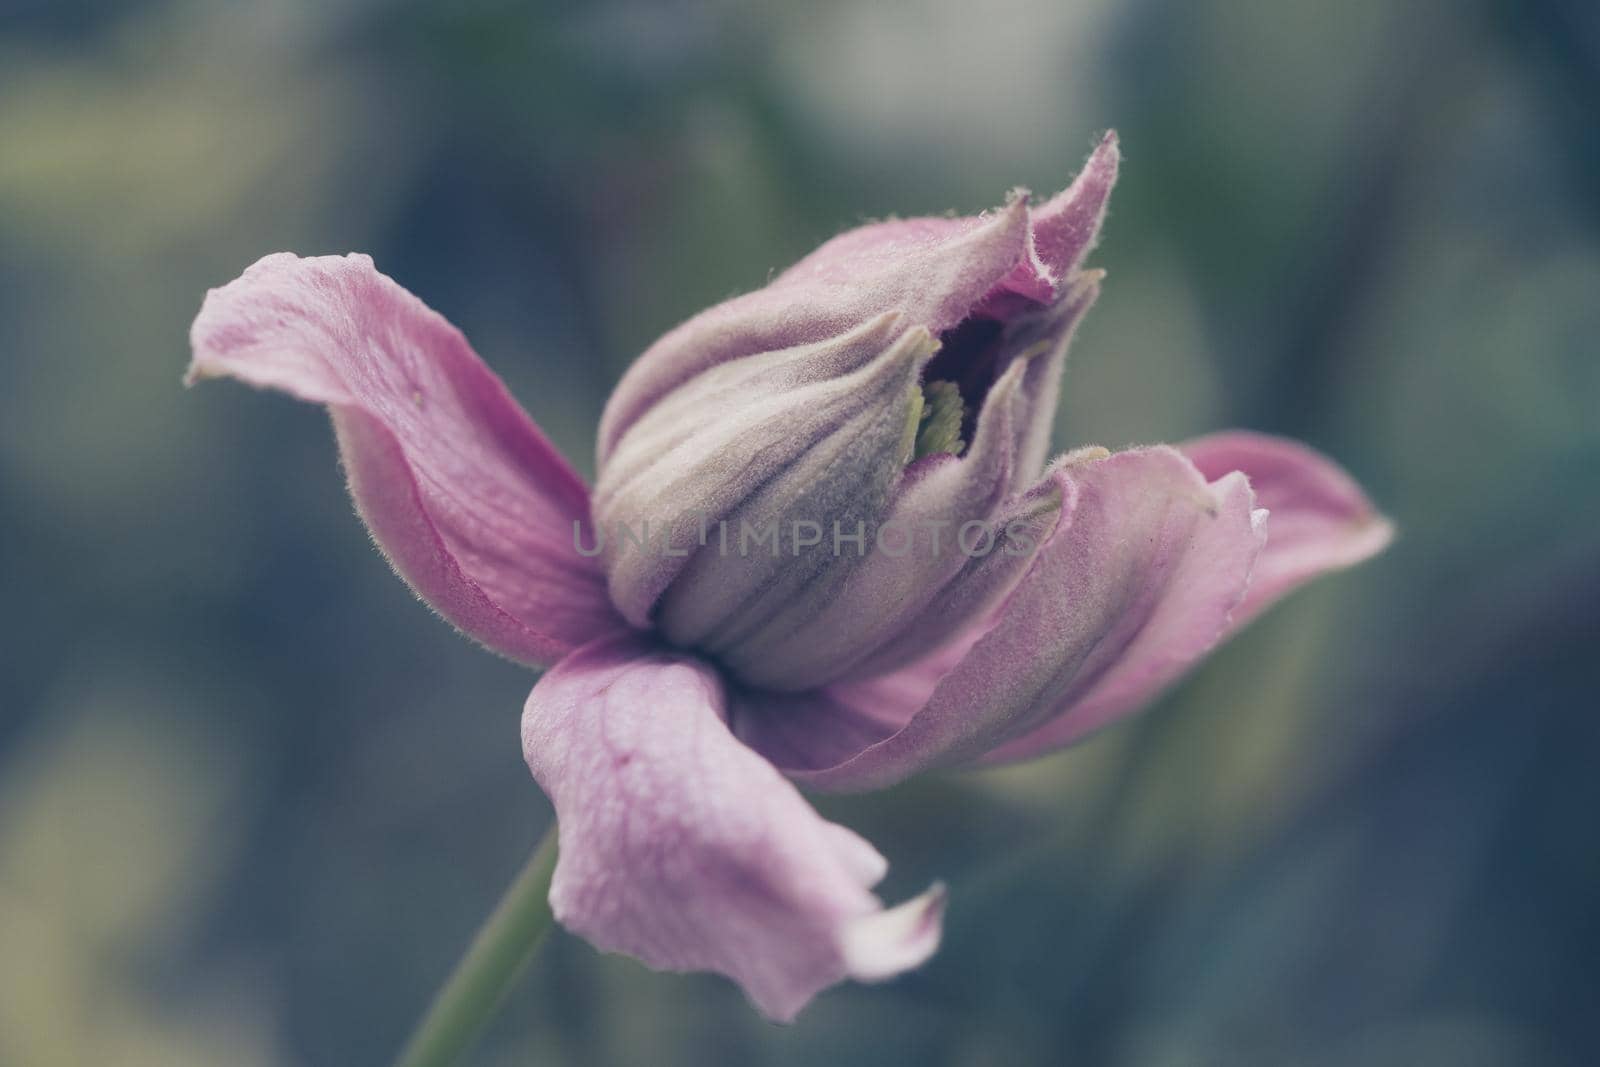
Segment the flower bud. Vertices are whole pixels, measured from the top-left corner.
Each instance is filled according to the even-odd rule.
[[[937,347],[929,333],[890,313],[834,339],[758,355],[713,368],[662,400],[637,421],[608,458],[594,497],[596,536],[616,604],[630,621],[643,626],[655,611],[672,619],[670,638],[690,643],[764,590],[803,584],[828,566],[810,544],[795,548],[795,523],[870,523],[881,513],[914,445],[920,405],[919,374]],[[801,525],[803,542],[815,531]]]
[[[1019,191],[1002,210],[972,218],[896,220],[860,227],[830,241],[763,289],[707,310],[661,338],[624,377],[603,416],[592,530],[577,531],[580,552],[601,557],[613,601],[630,623],[655,627],[670,643],[712,656],[739,680],[772,690],[799,690],[896,666],[955,639],[1011,589],[1064,505],[1048,485],[1029,491],[1042,472],[1068,338],[1098,291],[1099,274],[1078,269],[1097,233],[1116,167],[1116,143],[1108,136],[1070,189],[1035,209]]]

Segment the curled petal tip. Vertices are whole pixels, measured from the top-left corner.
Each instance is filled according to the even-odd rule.
[[[1263,506],[1269,510],[1267,546],[1235,619],[1240,623],[1253,617],[1283,595],[1319,574],[1356,565],[1384,550],[1394,537],[1393,524],[1377,510],[1355,479],[1327,457],[1298,442],[1247,431],[1225,431],[1192,441],[1180,446],[1207,478],[1219,478],[1234,470],[1247,475]]]
[[[1082,446],[1063,455],[1056,460],[1054,465],[1055,469],[1066,469],[1074,466],[1101,461],[1112,455],[1111,451],[1103,446]]]
[[[1388,516],[1379,513],[1368,518],[1361,526],[1364,543],[1370,547],[1370,554],[1375,554],[1382,551],[1391,545],[1398,535],[1398,528]]]
[[[188,388],[206,380],[225,376],[223,372],[211,369],[196,358],[190,364],[183,375],[181,380],[184,387]]]
[[[942,935],[942,922],[948,895],[944,883],[936,882],[920,895],[894,907],[864,915],[849,922],[841,932],[841,948],[851,976],[859,981],[872,982],[887,980],[925,963],[937,949]]]
[[[1102,139],[1070,186],[1040,207],[1034,215],[1034,244],[1040,259],[1059,277],[1069,277],[1083,261],[1098,239],[1111,191],[1116,182],[1120,157],[1119,143],[1115,131],[1110,131]]]
[[[1108,188],[1115,181],[1120,165],[1120,140],[1116,131],[1112,129],[1106,132],[1088,158],[1080,177],[1091,176],[1091,180],[1104,183]]]
[[[1397,535],[1395,524],[1385,515],[1375,512],[1352,519],[1342,537],[1342,546],[1340,550],[1327,552],[1326,570],[1340,570],[1358,565],[1380,554],[1388,549]]]

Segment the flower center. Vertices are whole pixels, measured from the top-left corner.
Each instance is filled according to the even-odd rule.
[[[931,380],[922,385],[922,401],[912,460],[939,453],[960,455],[966,444],[962,432],[966,409],[960,390],[955,383],[943,380]]]
[[[971,441],[976,421],[986,395],[1004,369],[1003,323],[998,319],[974,316],[939,334],[940,349],[924,372],[925,390],[938,385],[952,384],[957,391],[960,408],[960,422],[952,438],[959,447],[929,450],[959,452],[961,442]],[[917,455],[923,455],[922,443],[919,435]]]

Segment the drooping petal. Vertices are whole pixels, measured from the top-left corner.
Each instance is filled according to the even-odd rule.
[[[915,666],[903,682],[894,676],[820,691],[811,698],[828,709],[818,720],[852,718],[851,710],[877,700],[876,723],[903,719],[901,728],[838,762],[796,766],[781,754],[786,770],[803,783],[830,789],[877,788],[925,769],[1017,754],[1011,746],[1019,739],[1046,738],[1032,750],[1065,743],[1145,704],[1224,636],[1264,539],[1264,513],[1256,509],[1246,478],[1233,474],[1209,485],[1188,460],[1171,448],[1157,447],[1097,458],[1091,454],[1065,457],[1047,475],[1070,483],[1076,507],[1059,522],[1028,573],[963,657],[930,687],[930,673]],[[767,729],[788,734],[779,750],[837,755],[792,736],[805,728],[797,715],[778,727],[757,706],[740,733],[764,752]]]
[[[1208,479],[1217,479],[1233,471],[1243,472],[1249,479],[1259,504],[1270,512],[1267,543],[1253,573],[1244,601],[1235,612],[1235,625],[1243,624],[1299,585],[1327,571],[1356,565],[1383,550],[1393,537],[1393,526],[1377,511],[1353,478],[1325,456],[1295,441],[1247,431],[1228,431],[1209,435],[1178,446]]]
[[[603,950],[629,954],[660,970],[718,972],[733,978],[768,1017],[787,1022],[820,990],[847,977],[874,982],[918,966],[938,947],[943,898],[940,887],[889,910],[868,889],[886,873],[883,857],[855,833],[821,818],[771,764],[733,737],[726,726],[725,692],[714,670],[689,656],[654,649],[635,637],[597,641],[565,659],[536,684],[525,710],[521,734],[528,766],[554,803],[559,820],[560,856],[551,891],[552,908],[562,924]]]
[[[550,663],[580,644],[624,627],[607,600],[599,566],[576,550],[573,522],[588,519],[588,493],[579,478],[452,325],[374,267],[368,256],[301,258],[285,253],[264,257],[232,283],[209,292],[190,333],[194,354],[187,381],[226,376],[329,407],[355,504],[385,556],[419,596],[462,631],[503,655],[532,664]]]

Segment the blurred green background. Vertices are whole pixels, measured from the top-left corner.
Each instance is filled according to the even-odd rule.
[[[926,969],[888,986],[830,991],[788,1029],[765,1025],[720,978],[659,976],[563,935],[552,940],[478,1052],[476,1064],[1585,1065],[1600,1051],[1600,188],[1600,7],[1583,1],[1041,0],[754,4],[604,0],[572,4],[0,0],[0,995],[0,1065],[380,1064],[392,1051],[550,817],[516,742],[529,674],[453,637],[394,580],[351,514],[320,412],[236,387],[179,388],[199,299],[267,251],[361,251],[459,325],[563,449],[592,471],[593,429],[610,384],[652,337],[866,217],[987,208],[1018,183],[1045,194],[1064,185],[1104,127],[1120,130],[1127,159],[1099,263],[1111,276],[1075,345],[1057,443],[1120,446],[1240,425],[1303,437],[1347,464],[1400,526],[1400,541],[1379,561],[1300,593],[1224,650],[1148,715],[1030,767],[923,779],[883,795],[820,802],[891,858],[890,898],[944,878],[953,890],[945,947]]]

